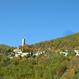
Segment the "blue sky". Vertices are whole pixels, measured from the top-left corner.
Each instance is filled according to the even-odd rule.
[[[60,37],[77,32],[79,32],[79,0],[0,0],[0,44],[5,44],[13,46],[17,46],[21,44],[21,40],[24,36],[26,38],[26,42],[29,44],[31,44],[46,40],[50,40],[55,38]]]

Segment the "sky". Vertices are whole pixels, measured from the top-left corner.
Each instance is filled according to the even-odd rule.
[[[31,44],[37,43],[45,40],[49,40],[64,36],[74,33],[79,32],[79,0],[0,0],[0,44],[5,44],[13,46],[17,46],[22,44],[21,43],[22,38],[24,38],[26,39],[26,43]]]

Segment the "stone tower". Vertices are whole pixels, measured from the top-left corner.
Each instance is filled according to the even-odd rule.
[[[25,44],[25,38],[23,38],[22,41],[22,46],[26,45]]]

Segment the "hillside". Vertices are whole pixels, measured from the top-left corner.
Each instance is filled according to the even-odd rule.
[[[0,54],[7,55],[16,47],[7,46],[9,45],[0,44]]]
[[[45,41],[35,44],[32,45],[33,47],[42,49],[46,49],[50,48],[51,50],[64,49],[79,49],[79,33],[75,33],[77,34],[74,34],[60,38],[58,38],[53,40]]]
[[[37,57],[32,57],[32,56],[28,58],[24,57],[25,58],[16,58],[12,59],[12,60],[7,57],[7,54],[11,52],[15,48],[13,47],[12,47],[4,45],[0,45],[0,79],[79,79],[79,56],[75,56],[73,53],[74,48],[75,49],[79,50],[79,33],[75,33],[77,34],[70,35],[65,37],[52,40],[42,42],[32,45],[29,46],[33,49],[33,52],[38,51],[43,51],[45,50],[47,54],[48,55],[41,55]],[[71,54],[68,54],[70,55],[64,56],[60,54],[59,55],[59,51],[63,51],[61,50],[70,50],[67,52]],[[28,47],[27,48],[28,50]]]

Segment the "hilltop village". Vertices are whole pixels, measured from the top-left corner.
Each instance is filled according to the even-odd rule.
[[[26,44],[26,41],[24,37],[22,40],[22,45],[19,47],[18,47],[12,51],[8,57],[11,59],[19,57],[28,57],[26,58],[31,57],[37,57],[41,55],[47,56],[46,51],[39,51],[37,50],[36,52],[34,51],[33,50],[30,46]]]
[[[38,57],[43,55],[44,56],[48,56],[48,52],[46,50],[40,51],[39,50],[35,51],[28,45],[27,46],[26,41],[24,37],[22,40],[22,42],[21,46],[18,47],[12,51],[8,57],[11,59],[21,57],[21,58],[24,57],[28,57],[26,58],[33,57]],[[70,54],[69,50],[66,50],[62,51],[62,50],[58,52],[60,54],[58,55],[68,56],[69,52]],[[73,50],[73,52],[75,56],[79,56],[79,50]],[[50,50],[50,48],[46,49],[49,50]]]

